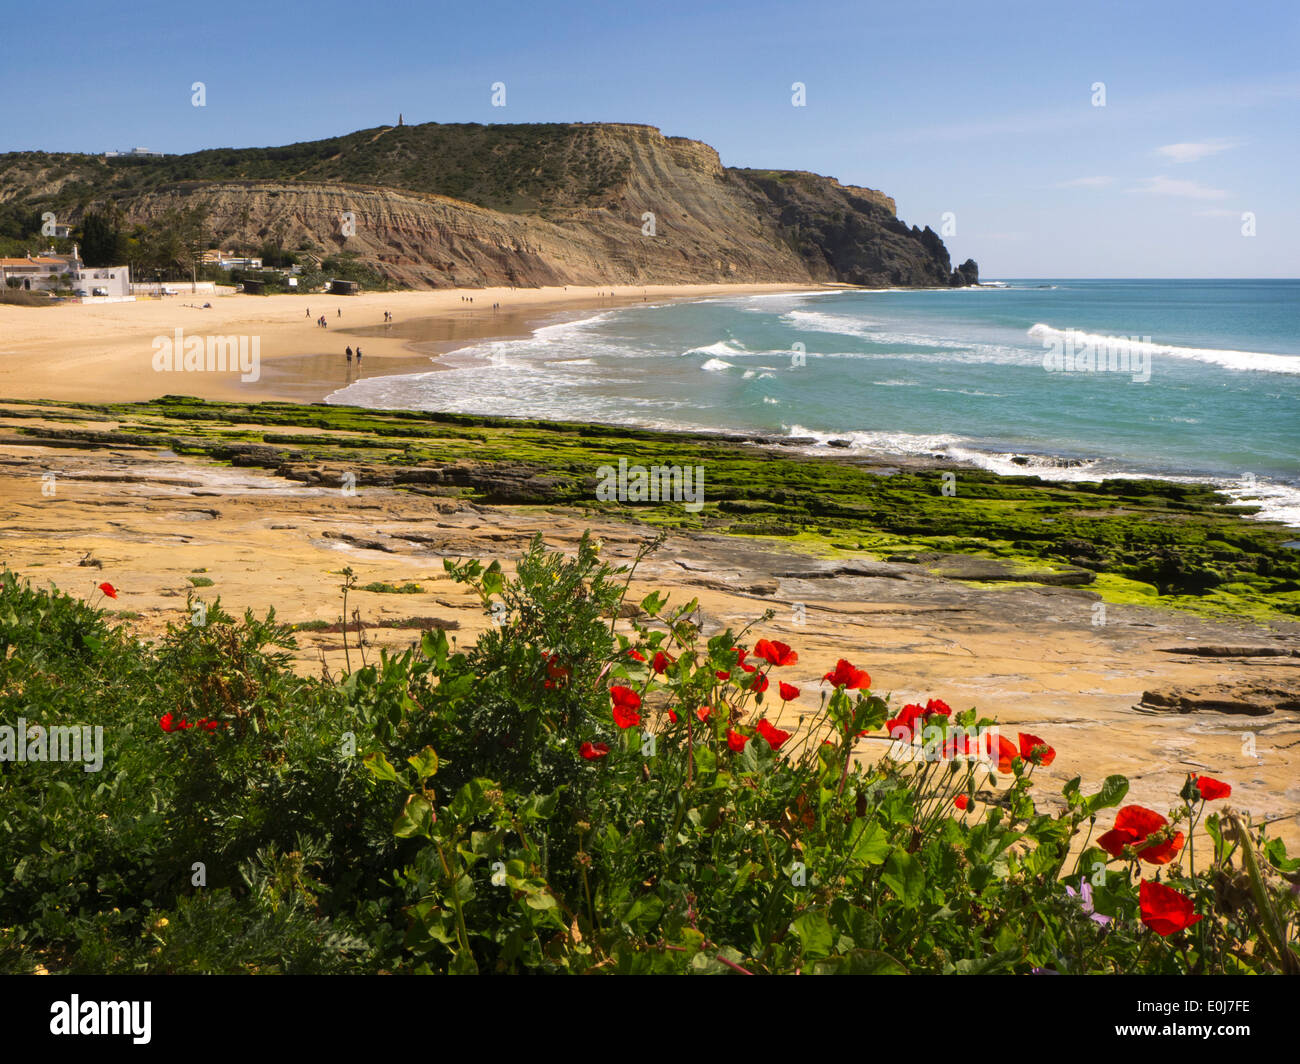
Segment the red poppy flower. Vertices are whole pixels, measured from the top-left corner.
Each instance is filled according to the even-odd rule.
[[[610,747],[606,744],[602,742],[593,743],[589,741],[582,743],[580,749],[580,755],[585,759],[590,761],[599,759],[605,757],[610,751]]]
[[[945,702],[939,699],[928,699],[925,711],[927,716],[938,714],[945,716],[950,716],[952,712],[951,707]]]
[[[1203,799],[1207,801],[1211,801],[1230,796],[1232,789],[1230,785],[1206,776],[1199,776],[1196,781],[1196,787]]]
[[[675,711],[670,709],[667,713],[671,723],[677,723],[678,719],[677,715]]]
[[[544,664],[547,677],[543,685],[546,690],[559,686],[565,686],[570,678],[571,670],[561,664],[557,656],[546,652],[542,652],[542,660]]]
[[[907,704],[898,716],[887,721],[884,728],[892,738],[902,741],[911,739],[915,733],[917,720],[925,716],[925,709],[918,704]]]
[[[1026,733],[1018,733],[1019,754],[1025,761],[1046,766],[1052,764],[1056,755],[1055,750],[1036,736]]]
[[[636,660],[644,663],[646,660],[644,656],[639,651],[634,648],[629,648],[626,653],[630,657]]]
[[[844,687],[848,689],[858,689],[870,687],[870,675],[864,670],[858,669],[845,659],[838,660],[835,670],[824,675],[823,681],[830,681],[835,687]]]
[[[179,730],[174,721],[174,715],[170,712],[165,714],[161,717],[159,722],[161,730],[167,733]]]
[[[1012,772],[1014,760],[1020,755],[1017,747],[1001,734],[997,734],[997,748],[995,753],[993,748],[991,731],[982,734],[982,749],[990,759],[997,757],[997,771],[1004,774]]]
[[[730,678],[730,671],[716,671],[715,674],[718,680],[725,681]]]
[[[970,803],[969,798],[966,794],[959,794],[954,799],[954,804],[957,809],[964,811],[968,809]]]
[[[712,711],[710,707],[704,706],[700,706],[695,712],[696,717],[702,722],[706,722],[708,719]]]
[[[777,728],[764,718],[757,725],[756,730],[769,744],[773,750],[777,749],[791,737],[791,733]]]
[[[940,755],[942,759],[953,759],[960,756],[964,759],[978,756],[978,746],[973,743],[970,734],[962,734],[959,748],[958,735],[949,735],[945,740]]]
[[[104,582],[98,585],[98,589],[109,598],[117,599],[117,592],[112,583]]]
[[[760,639],[755,645],[754,653],[773,666],[783,666],[795,664],[798,660],[798,654],[787,645],[781,642]]]
[[[770,682],[766,674],[759,673],[753,677],[749,685],[750,689],[756,693],[764,693],[768,688]]]
[[[783,701],[791,701],[797,699],[800,695],[800,690],[799,688],[784,682],[779,682],[779,689],[780,696]]]
[[[734,647],[733,650],[737,657],[737,664],[745,672],[752,673],[756,671],[757,666],[746,663],[746,659],[749,652],[741,647]]]
[[[1162,884],[1145,880],[1140,884],[1139,895],[1142,922],[1158,934],[1164,937],[1188,928],[1204,918],[1201,914],[1195,914],[1192,900],[1175,890]]]
[[[612,713],[615,722],[622,730],[640,724],[641,718],[637,711],[641,705],[641,698],[636,692],[624,686],[615,686],[610,689],[610,696],[613,702]]]
[[[657,651],[653,659],[652,666],[653,671],[657,674],[663,674],[672,663],[676,660],[663,651]]]
[[[1155,864],[1167,864],[1181,848],[1184,838],[1182,833],[1178,832],[1164,842],[1143,846],[1144,840],[1168,826],[1167,819],[1155,811],[1136,805],[1124,807],[1118,812],[1113,829],[1100,836],[1097,841],[1099,845],[1114,857],[1121,857],[1125,846],[1136,846],[1139,859]]]
[[[735,752],[741,752],[746,744],[752,737],[743,735],[729,728],[727,734],[727,739],[730,749]]]
[[[641,697],[637,692],[625,686],[616,685],[611,687],[609,692],[612,702],[616,705],[621,705],[633,710],[639,709],[641,705]]]

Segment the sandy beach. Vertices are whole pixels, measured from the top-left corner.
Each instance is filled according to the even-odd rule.
[[[484,338],[526,336],[535,324],[553,315],[653,302],[824,288],[828,286],[738,284],[734,285],[654,285],[620,289],[573,286],[531,289],[496,288],[364,293],[352,297],[315,295],[217,296],[182,294],[127,303],[33,308],[0,304],[0,398],[139,401],[170,393],[236,401],[316,401],[363,376],[430,370],[431,355]],[[154,338],[172,336],[178,327],[187,336],[245,336],[259,340],[261,372],[257,381],[243,382],[237,372],[161,373],[153,369]],[[363,369],[354,369],[345,362],[344,348],[361,344],[364,354]],[[408,329],[413,321],[421,322],[419,348],[413,348]],[[325,329],[314,323],[322,314],[328,320]],[[392,324],[384,323],[385,311],[394,315]]]

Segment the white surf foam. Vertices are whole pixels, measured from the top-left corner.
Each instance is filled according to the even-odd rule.
[[[1300,374],[1300,356],[1226,349],[1198,348],[1163,344],[1121,336],[1109,336],[1070,329],[1059,329],[1043,323],[1035,323],[1028,331],[1028,335],[1046,342],[1065,342],[1068,336],[1072,336],[1075,344],[1108,345],[1110,349],[1138,355],[1173,357],[1220,365],[1231,370]]]
[[[737,341],[731,340],[720,340],[708,345],[692,348],[683,353],[687,355],[696,354],[703,354],[713,356],[734,356],[747,353],[745,346]]]

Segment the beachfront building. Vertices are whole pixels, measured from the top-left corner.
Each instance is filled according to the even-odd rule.
[[[60,255],[51,250],[43,255],[0,259],[0,287],[39,292],[71,291],[84,302],[132,300],[129,266],[87,267],[80,259],[78,246],[74,244],[72,254]]]
[[[29,254],[24,258],[0,258],[0,286],[28,291],[49,291],[62,286],[71,268],[66,257],[52,254],[34,257]]]
[[[106,151],[103,157],[110,158],[137,157],[164,157],[167,153],[156,151],[152,151],[142,147],[136,147],[128,151]]]

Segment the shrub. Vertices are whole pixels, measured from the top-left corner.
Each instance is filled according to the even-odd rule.
[[[0,705],[6,721],[105,725],[102,771],[68,763],[0,765],[0,969],[105,972],[1115,972],[1218,973],[1296,971],[1297,861],[1239,811],[1206,812],[1229,799],[1230,787],[1208,777],[1190,777],[1169,817],[1124,803],[1129,781],[1114,775],[1092,790],[1070,779],[1054,815],[1037,806],[1034,775],[1056,752],[1036,735],[1006,736],[974,710],[956,711],[937,698],[895,708],[872,692],[867,672],[844,659],[822,679],[818,714],[787,732],[772,710],[804,695],[783,679],[798,650],[747,631],[703,635],[697,604],[648,595],[633,612],[623,603],[634,567],[611,570],[587,536],[571,558],[547,551],[538,536],[508,580],[498,564],[446,561],[450,577],[475,589],[493,622],[471,647],[457,651],[443,630],[426,630],[417,648],[367,663],[336,681],[298,677],[288,666],[292,637],[273,617],[234,619],[213,603],[203,624],[173,624],[158,645],[143,644],[73,597],[0,578]],[[1211,852],[1193,852],[1192,835],[1203,817]]]

